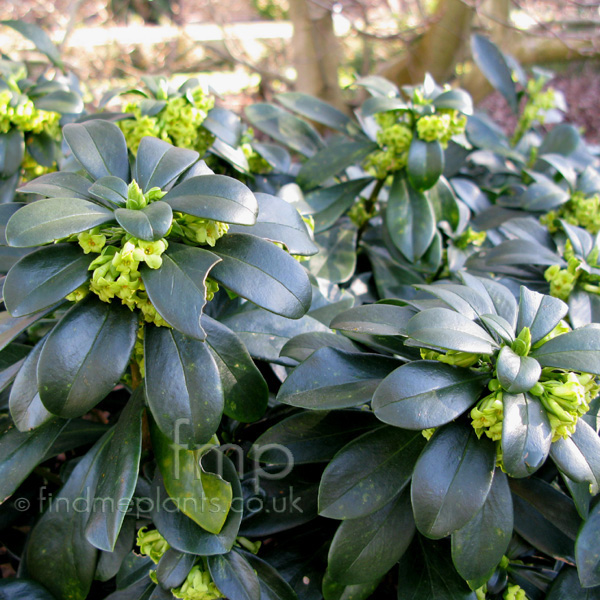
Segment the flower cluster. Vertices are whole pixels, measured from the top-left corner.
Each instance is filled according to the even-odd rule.
[[[147,531],[147,527],[143,527],[138,531],[137,544],[140,549],[140,554],[150,557],[155,564],[157,564],[166,551],[170,548],[170,546],[163,536],[156,530]]]
[[[541,217],[540,222],[548,227],[548,230],[552,233],[556,232],[558,229],[557,219],[562,219],[572,225],[584,228],[591,234],[597,234],[600,230],[600,195],[596,194],[588,197],[583,191],[576,191],[571,196],[570,200],[561,206],[558,210],[549,212]]]
[[[548,88],[543,92],[543,88],[547,80],[544,76],[528,80],[526,91],[527,95],[527,101],[520,116],[511,142],[515,146],[532,125],[536,122],[544,124],[546,112],[556,107],[557,103],[556,91],[552,88]]]
[[[166,99],[166,106],[154,116],[143,114],[140,101],[128,102],[123,107],[124,112],[132,113],[133,118],[122,120],[117,123],[125,136],[128,148],[136,155],[142,137],[150,136],[159,138],[178,147],[193,149],[203,155],[214,141],[214,136],[202,126],[208,112],[214,105],[214,98],[204,92],[202,88],[198,87],[184,97],[178,96]]]
[[[67,296],[67,300],[80,301],[92,290],[103,302],[109,302],[116,297],[131,310],[139,309],[145,322],[168,327],[168,323],[160,316],[148,297],[140,272],[140,265],[144,264],[151,269],[159,269],[163,262],[162,255],[169,246],[166,238],[150,241],[135,238],[119,227],[109,226],[104,228],[97,227],[74,236],[86,255],[93,252],[100,255],[89,264],[89,269],[92,273],[91,280]],[[167,235],[172,235],[190,244],[214,246],[215,242],[228,231],[228,225],[223,223],[175,212],[173,224]],[[144,194],[135,180],[129,184],[126,208],[134,210],[142,209],[152,202],[161,199],[166,192],[154,187]],[[217,283],[207,277],[206,284],[206,300],[211,301],[219,288]]]
[[[560,265],[553,265],[547,268],[544,273],[544,277],[550,284],[550,295],[559,298],[566,302],[577,284],[584,290],[590,293],[596,294],[600,294],[600,276],[588,271],[581,259],[575,256],[571,242],[567,241],[565,245],[564,253],[564,257],[567,261],[567,268],[561,268]],[[587,257],[588,265],[597,266],[599,250],[596,247]]]
[[[8,90],[5,90],[0,93],[0,133],[6,133],[14,127],[24,132],[29,132],[37,134],[44,132],[51,136],[54,139],[60,139],[60,130],[59,126],[60,114],[55,112],[43,110],[38,110],[30,99],[23,95],[17,95]]]
[[[417,133],[419,138],[428,142],[439,141],[442,145],[445,148],[452,137],[464,132],[466,126],[467,118],[456,110],[444,109],[440,109],[433,115],[425,115],[419,118],[416,124]]]
[[[246,132],[243,135],[241,141],[241,148],[248,162],[248,168],[251,173],[261,175],[270,173],[273,169],[272,165],[254,149],[252,142],[254,138],[254,132],[252,128],[248,128]]]

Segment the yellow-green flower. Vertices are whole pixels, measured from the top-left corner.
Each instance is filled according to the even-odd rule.
[[[137,545],[139,546],[141,554],[150,557],[154,563],[158,563],[160,559],[170,547],[170,546],[163,536],[156,530],[147,531],[147,527],[144,527],[139,530],[137,538]]]
[[[192,568],[185,581],[180,587],[171,590],[174,597],[183,600],[216,600],[224,597],[214,583],[208,571],[204,570],[199,564]]]

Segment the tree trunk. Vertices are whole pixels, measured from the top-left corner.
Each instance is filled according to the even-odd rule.
[[[471,26],[475,11],[462,0],[439,0],[432,18],[432,23],[423,35],[407,48],[406,52],[396,61],[384,65],[379,74],[399,85],[413,84],[421,82],[428,71],[437,82],[445,82],[453,76],[455,66],[461,56],[463,50],[468,42]]]
[[[340,47],[334,32],[331,11],[324,7],[308,0],[289,0],[289,15],[294,27],[294,32],[292,40],[294,65],[297,72],[296,90],[302,92],[316,96],[344,111],[348,110],[343,100],[338,80],[338,67],[340,63]]]

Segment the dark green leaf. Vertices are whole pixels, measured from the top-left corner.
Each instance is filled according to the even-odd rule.
[[[42,166],[51,168],[54,167],[58,158],[58,145],[56,141],[52,136],[45,132],[40,132],[42,133],[32,135],[27,141],[27,150],[36,163]]]
[[[515,85],[512,79],[511,71],[503,55],[493,43],[484,37],[479,35],[472,35],[471,40],[471,46],[473,57],[477,65],[494,88],[502,94],[515,114],[518,112],[518,104]]]
[[[415,190],[408,182],[404,175],[399,173],[395,175],[390,192],[387,209],[385,215],[385,223],[390,236],[394,244],[410,262],[414,262],[423,256],[430,245],[436,230],[434,213],[430,203],[425,195]]]
[[[158,313],[173,327],[187,336],[200,340],[205,340],[205,334],[200,322],[203,309],[206,303],[206,288],[205,283],[208,272],[219,262],[219,257],[207,250],[175,243],[171,243],[162,257],[162,264],[159,269],[143,268],[141,274],[148,296]]]
[[[24,433],[12,428],[0,437],[0,454],[3,458],[0,464],[0,504],[9,498],[14,492],[36,466],[45,459],[46,453],[60,433],[65,425],[65,420],[56,419],[30,432]]]
[[[0,391],[7,389],[13,382],[31,349],[31,347],[23,344],[10,344],[9,346],[0,351]]]
[[[374,427],[377,422],[370,413],[362,411],[320,411],[312,412],[304,411],[287,418],[269,429],[256,440],[251,449],[249,455],[252,459],[275,465],[280,464],[288,464],[291,453],[294,465],[300,464],[329,461],[346,444]]]
[[[549,484],[537,478],[527,478],[525,479],[510,479],[510,486],[513,493],[514,517],[514,527],[516,532],[534,547],[555,558],[575,562],[574,544],[580,524],[580,520],[573,503],[570,498]]]
[[[322,187],[318,188],[306,196],[306,201],[315,211],[314,217],[315,227],[315,232],[319,233],[331,227],[337,220],[341,216],[354,204],[356,198],[360,193],[372,179],[370,178],[361,178],[344,182],[327,187]]]
[[[461,89],[452,89],[441,93],[435,97],[432,104],[438,109],[446,109],[457,110],[467,115],[471,115],[473,112],[473,102],[471,97],[468,93]]]
[[[386,93],[379,96],[372,97],[366,100],[361,107],[360,112],[363,117],[368,117],[378,113],[396,110],[407,110],[408,108],[407,104],[399,97],[390,97],[392,94]]]
[[[266,103],[257,103],[246,107],[245,112],[247,118],[253,125],[277,141],[306,156],[312,156],[323,147],[323,141],[315,129],[307,123],[275,105]]]
[[[127,367],[136,338],[138,319],[135,313],[114,303],[103,303],[91,295],[75,305],[51,332],[42,351],[38,366],[39,394],[44,405],[51,413],[68,418],[80,416],[86,413],[105,397],[117,384]]]
[[[444,308],[430,308],[422,311],[413,317],[407,324],[407,336],[425,345],[464,352],[490,355],[498,345],[490,335],[481,327],[460,313]]]
[[[399,365],[397,360],[379,355],[351,353],[333,348],[322,348],[315,352],[289,375],[281,387],[277,397],[278,401],[295,406],[319,410],[357,406],[371,400],[374,392],[381,380]]]
[[[600,330],[592,325],[563,334],[547,341],[540,347],[531,352],[531,356],[535,357],[543,367],[552,367],[589,373],[600,375]]]
[[[502,387],[510,394],[517,394],[529,391],[535,385],[539,379],[541,374],[541,368],[538,362],[531,357],[518,355],[509,346],[505,346],[501,349],[497,358],[496,369],[496,373]]]
[[[371,514],[386,504],[400,492],[410,480],[415,463],[426,442],[420,432],[411,432],[392,427],[383,426],[360,436],[340,450],[324,471],[319,490],[319,511],[322,516],[338,519],[353,519]]]
[[[418,460],[413,473],[411,493],[414,514],[417,527],[422,534],[435,539],[444,537],[466,525],[481,509],[487,497],[492,481],[495,463],[495,449],[491,440],[484,438],[478,440],[473,428],[455,423],[438,430],[428,443]]]
[[[207,562],[211,577],[220,591],[227,597],[234,598],[237,600],[260,600],[261,596],[260,584],[257,575],[252,567],[244,557],[236,552],[231,552],[224,555],[209,556]]]
[[[315,254],[318,250],[308,233],[307,227],[298,211],[290,204],[281,198],[267,194],[257,193],[256,197],[259,206],[259,210],[256,224],[251,226],[240,226],[232,225],[228,233],[247,233],[273,241],[285,244],[290,254],[308,255]]]
[[[56,600],[46,589],[36,582],[20,578],[18,579],[4,579],[0,580],[0,600]]]
[[[202,318],[202,325],[206,332],[207,338],[206,342],[210,348],[219,370],[224,397],[224,412],[229,417],[242,422],[252,422],[261,418],[266,410],[268,399],[268,387],[262,375],[252,360],[247,350],[239,337],[224,325],[204,314]]]
[[[408,306],[398,306],[390,304],[371,304],[354,307],[336,316],[330,323],[331,328],[350,333],[354,332],[382,336],[406,336],[406,326],[408,322],[415,314],[414,309]]]
[[[13,128],[8,132],[0,135],[0,175],[3,179],[14,175],[20,169],[24,154],[25,145],[23,133],[18,128]],[[19,176],[17,175],[13,187],[17,186]]]
[[[572,480],[579,483],[588,482],[591,494],[597,494],[600,489],[600,439],[595,429],[589,426],[583,419],[579,419],[574,433],[566,439],[560,438],[551,445],[550,455],[560,470]]]
[[[482,293],[478,290],[464,285],[450,284],[436,284],[434,285],[419,285],[414,287],[420,290],[425,291],[441,300],[455,311],[472,320],[477,319],[483,315],[488,314],[493,314],[495,310],[493,303],[487,292]]]
[[[492,268],[500,266],[513,265],[555,265],[566,266],[563,260],[557,254],[546,248],[538,243],[522,239],[510,239],[491,249],[487,249],[480,251],[477,258],[483,258],[486,265]]]
[[[433,361],[416,361],[401,366],[385,378],[378,387],[373,398],[373,409],[377,417],[382,421],[398,427],[418,430],[441,426],[455,419],[473,405],[481,393],[487,375]]]
[[[91,184],[90,180],[75,173],[65,172],[57,172],[55,173],[48,173],[28,182],[19,188],[20,192],[25,193],[38,194],[48,197],[68,197],[86,199],[92,198],[88,190]]]
[[[165,202],[158,201],[152,203],[140,210],[132,210],[124,208],[117,208],[115,212],[115,217],[117,221],[123,228],[128,233],[137,238],[148,241],[155,241],[164,237],[171,227],[173,218],[173,212],[171,206]]]
[[[136,530],[136,522],[134,518],[126,518],[119,534],[114,551],[108,552],[101,552],[98,561],[95,574],[95,579],[104,582],[109,580],[116,576],[123,562],[133,547]]]
[[[507,473],[512,477],[527,477],[541,467],[549,453],[552,436],[551,428],[545,411],[538,399],[526,393],[513,394],[503,393],[503,413],[502,436],[503,466]]]
[[[260,586],[260,600],[298,600],[298,597],[291,587],[271,565],[253,554],[243,553],[246,559],[256,574],[258,578]]]
[[[128,197],[128,186],[123,180],[113,176],[107,176],[99,179],[89,187],[89,194],[98,199],[109,208],[120,207],[125,207]]]
[[[370,582],[383,576],[389,571],[405,552],[413,537],[415,529],[408,489],[405,489],[397,498],[375,512],[360,518],[343,521],[338,528],[330,546],[328,558],[328,571],[331,577],[338,582],[348,585]]]
[[[99,502],[102,509],[93,511],[87,523],[85,530],[86,539],[97,548],[110,552],[114,550],[117,539],[136,487],[142,446],[142,414],[144,410],[144,394],[142,388],[138,388],[122,412],[109,444],[100,460],[99,469],[99,480],[92,499],[94,503]]]
[[[315,351],[323,347],[331,347],[351,352],[357,349],[355,345],[346,337],[332,333],[324,332],[311,332],[298,335],[287,342],[281,349],[280,356],[290,358],[299,362],[303,362]]]
[[[47,33],[37,25],[20,20],[3,20],[2,24],[9,26],[34,43],[35,47],[42,53],[46,55],[54,65],[62,69],[63,65],[59,51],[50,39]]]
[[[171,206],[173,210],[199,217],[229,223],[234,223],[244,225],[253,225],[256,221],[258,210],[257,200],[251,191],[242,183],[230,177],[209,174],[191,177],[176,186],[161,199]]]
[[[23,432],[39,427],[52,418],[52,414],[44,407],[39,397],[37,371],[39,359],[44,343],[42,339],[33,349],[24,362],[12,386],[9,398],[9,404],[11,416],[17,428]]]
[[[100,459],[104,453],[111,436],[109,435],[102,438],[75,467],[59,494],[54,496],[53,503],[37,523],[30,534],[26,555],[26,566],[28,574],[33,578],[44,583],[57,598],[67,598],[71,600],[83,600],[87,597],[94,577],[98,552],[84,537],[84,528],[93,506],[89,502],[85,505],[85,500],[93,490],[98,480]]]
[[[220,472],[225,481],[231,484],[233,498],[232,505],[221,531],[217,534],[210,533],[201,527],[194,521],[178,510],[173,510],[172,504],[164,487],[162,475],[157,471],[152,486],[152,498],[156,499],[152,515],[153,521],[161,533],[173,548],[180,551],[205,556],[216,554],[223,554],[229,552],[233,546],[236,539],[242,518],[242,490],[235,467],[227,456],[223,456],[215,452],[209,452],[203,459],[203,466],[210,472]]]
[[[447,554],[446,548],[440,548],[427,543],[423,538],[418,538],[404,555],[400,562],[398,577],[398,600],[461,600],[477,600],[475,592],[471,591],[455,570]]]
[[[66,141],[74,156],[83,167],[95,180],[106,176],[113,175],[125,181],[129,181],[129,166],[128,153],[125,138],[120,129],[114,124],[101,119],[96,119],[82,123],[73,123],[65,125],[63,132]]]
[[[444,170],[444,154],[443,149],[439,141],[427,142],[415,137],[414,137],[411,143],[408,155],[407,170],[408,179],[412,187],[419,191],[424,191],[433,187],[437,182]]]
[[[223,393],[218,367],[207,344],[183,335],[177,331],[163,327],[147,327],[144,340],[146,379],[146,398],[154,418],[163,434],[176,443],[183,446],[207,443],[217,429],[220,422],[224,404]]]
[[[214,107],[208,112],[207,116],[202,123],[203,127],[229,146],[236,147],[239,145],[243,127],[240,118],[232,111],[219,107]]]
[[[175,147],[162,140],[151,137],[143,137],[139,145],[135,167],[135,179],[144,193],[155,187],[162,189],[166,188],[180,175],[198,160],[199,154],[192,150]]]
[[[83,100],[81,96],[75,92],[63,90],[57,90],[41,97],[35,100],[35,107],[39,110],[53,111],[63,114],[78,114],[83,112],[84,106]]]
[[[522,285],[519,306],[519,316],[517,326],[517,334],[521,331],[523,327],[529,327],[531,335],[531,343],[534,345],[552,331],[566,315],[568,311],[568,306],[563,302],[557,298],[535,292],[530,290]]]
[[[180,552],[171,548],[170,547],[161,558],[157,567],[156,573],[159,584],[166,590],[180,586],[185,580],[192,568],[196,559],[195,555]]]
[[[308,268],[315,277],[322,278],[334,283],[342,283],[348,281],[352,276],[355,270],[357,257],[356,253],[357,229],[353,224],[342,221],[337,225],[317,235],[315,239],[319,252],[308,261]]]
[[[598,541],[600,538],[600,505],[596,505],[595,509],[592,511],[580,530],[576,540],[575,553],[579,578],[581,585],[587,588],[596,586],[600,586],[600,554],[598,550]]]
[[[25,317],[11,317],[6,311],[0,312],[0,350],[4,348],[31,325],[43,317],[56,307],[53,307]]]
[[[595,587],[586,589],[582,587],[576,569],[570,567],[565,565],[561,570],[558,576],[553,583],[545,600],[600,600],[600,587]]]
[[[350,166],[361,163],[366,156],[378,148],[377,144],[368,140],[351,140],[340,136],[332,141],[329,145],[318,152],[303,164],[297,176],[297,183],[306,189],[312,189]]]
[[[288,172],[291,165],[291,158],[288,151],[284,148],[276,144],[257,142],[253,142],[252,146],[255,151],[259,154],[272,166],[274,170],[284,173]]]
[[[212,269],[211,276],[226,287],[239,295],[268,310],[287,317],[297,319],[304,315],[310,307],[311,297],[311,289],[308,277],[303,267],[288,254],[271,243],[251,235],[241,234],[231,234],[225,236],[218,241],[212,251],[223,260]]]
[[[275,97],[283,106],[293,111],[318,123],[325,125],[342,133],[351,133],[359,130],[358,126],[345,114],[330,104],[316,97],[300,92],[287,92],[277,94]]]
[[[31,247],[49,243],[92,228],[112,220],[114,216],[112,212],[106,208],[86,200],[78,198],[50,198],[43,199],[23,207],[11,217],[6,227],[6,235],[9,245],[19,247]]]
[[[18,317],[30,314],[55,304],[84,283],[89,279],[88,267],[92,258],[82,253],[81,248],[68,244],[58,244],[32,252],[25,256],[12,267],[7,276],[4,285],[4,301],[7,309],[13,317]]]
[[[506,475],[496,468],[490,491],[482,508],[466,525],[452,534],[452,559],[457,570],[465,580],[472,580],[487,577],[500,562],[508,547],[512,535],[513,525],[513,510],[511,494]]]
[[[359,584],[347,586],[337,582],[332,579],[328,572],[326,572],[322,582],[322,591],[324,600],[366,600],[370,598],[380,584],[380,580],[372,581],[365,584]]]
[[[547,134],[539,148],[538,153],[539,156],[550,153],[556,153],[564,156],[568,156],[575,152],[581,141],[581,136],[577,128],[573,125],[569,123],[560,123]]]

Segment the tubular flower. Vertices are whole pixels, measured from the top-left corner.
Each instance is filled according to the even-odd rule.
[[[204,570],[200,565],[195,565],[190,572],[183,584],[179,587],[171,590],[174,597],[183,600],[216,600],[224,597],[214,583],[208,571]]]
[[[449,350],[445,354],[430,350],[420,349],[421,357],[425,360],[437,360],[446,364],[464,367],[470,367],[479,362],[480,357],[478,354]]]
[[[571,196],[570,200],[561,206],[555,211],[551,211],[540,218],[540,222],[548,227],[548,229],[552,234],[558,230],[557,220],[562,219],[572,225],[584,228],[591,234],[597,234],[600,230],[600,194],[595,194],[587,197],[583,191],[576,191]]]
[[[151,558],[154,563],[158,563],[163,554],[170,548],[170,546],[163,536],[156,530],[148,531],[146,527],[144,527],[139,530],[136,542],[140,549],[140,553]]]
[[[497,379],[492,379],[488,386],[491,393],[480,400],[477,404],[471,411],[472,425],[479,439],[484,434],[491,439],[495,441],[500,441],[502,434],[503,408],[503,392]]]
[[[509,584],[505,591],[503,596],[503,600],[528,600],[525,592],[519,585],[515,584]]]

